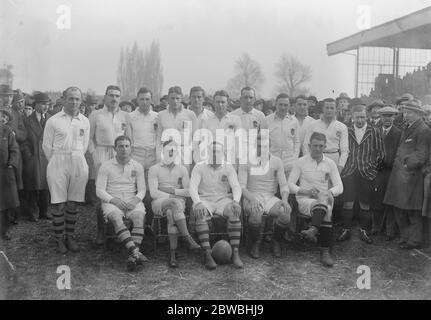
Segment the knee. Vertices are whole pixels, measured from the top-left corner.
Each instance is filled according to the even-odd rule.
[[[145,213],[141,211],[135,211],[131,213],[129,219],[132,220],[134,226],[138,227],[142,227],[144,223],[144,221]]]
[[[248,224],[256,226],[260,226],[262,222],[262,217],[263,213],[259,212],[258,213],[254,212],[250,212],[248,216]]]
[[[291,209],[290,206],[286,209],[283,207],[280,208],[279,213],[277,219],[278,224],[283,225],[289,224],[290,222],[291,213]]]
[[[228,208],[226,209],[225,210],[224,215],[228,220],[230,222],[236,222],[240,221],[240,217],[235,215],[232,209],[233,208]]]
[[[117,227],[122,225],[123,223],[123,213],[119,211],[113,211],[107,214],[107,216],[108,220],[115,226]]]
[[[69,212],[73,213],[77,212],[77,205],[76,203],[72,201],[68,201],[66,204],[66,211]]]

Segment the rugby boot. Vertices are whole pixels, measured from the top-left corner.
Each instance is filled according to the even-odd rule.
[[[212,270],[216,269],[217,265],[213,258],[211,254],[211,250],[206,250],[204,254],[205,260],[205,265],[206,269],[211,270]]]
[[[239,256],[239,251],[238,249],[234,249],[232,255],[232,262],[235,268],[239,268],[237,269],[243,268],[243,264]]]
[[[342,229],[342,232],[340,234],[336,239],[337,242],[340,242],[348,240],[351,238],[351,230],[349,229]]]
[[[73,252],[79,252],[79,247],[75,239],[71,236],[67,236],[66,243],[68,249]]]
[[[330,254],[329,249],[328,247],[324,248],[320,248],[320,260],[323,265],[327,267],[332,267],[334,264],[334,262]]]
[[[314,226],[312,226],[306,230],[301,231],[300,235],[305,239],[313,243],[317,243],[317,241],[318,229]]]
[[[367,234],[366,230],[362,229],[359,229],[359,236],[360,240],[361,240],[366,243],[368,244],[372,244],[373,243],[373,239]]]

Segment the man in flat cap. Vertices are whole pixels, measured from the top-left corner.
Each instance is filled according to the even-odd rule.
[[[347,93],[342,92],[344,93],[340,93],[339,97],[336,99],[337,109],[337,120],[347,125],[348,126],[351,122],[351,113],[349,109],[349,105],[351,100],[347,94]]]
[[[379,169],[374,184],[371,198],[372,220],[372,235],[381,232],[385,228],[386,240],[389,241],[395,239],[397,229],[392,206],[383,204],[383,201],[387,187],[388,182],[392,169],[401,136],[401,130],[394,125],[394,120],[398,112],[392,105],[385,105],[383,108],[379,109],[380,123],[379,129],[384,141],[386,155],[382,165]]]
[[[39,92],[34,95],[34,105],[35,111],[26,120],[27,136],[22,149],[24,168],[23,170],[24,188],[26,192],[29,215],[31,221],[36,221],[40,218],[47,219],[53,219],[48,210],[49,204],[49,191],[47,181],[47,169],[48,161],[42,149],[43,137],[43,133],[47,120],[51,117],[48,113],[50,98],[46,93]]]
[[[402,132],[398,149],[395,159],[384,199],[384,203],[393,206],[396,220],[400,231],[400,247],[404,249],[411,249],[419,247],[422,241],[422,216],[421,212],[424,198],[424,183],[423,172],[424,166],[428,160],[429,154],[431,132],[422,119],[423,111],[418,100],[414,100],[406,102],[402,107],[403,117],[406,123],[406,127]]]
[[[384,102],[381,100],[374,100],[367,108],[368,113],[369,117],[369,120],[372,126],[377,127],[381,126],[380,121],[380,116],[378,112],[380,109],[384,107]]]
[[[394,126],[395,124],[398,128],[403,129],[405,122],[403,116],[403,112],[401,112],[401,109],[402,105],[414,99],[413,95],[412,95],[408,93],[404,93],[402,96],[396,99],[395,107],[399,112],[394,121]]]

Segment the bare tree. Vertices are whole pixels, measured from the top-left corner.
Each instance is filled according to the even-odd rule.
[[[153,41],[149,49],[147,49],[144,56],[143,50],[138,47],[136,41],[131,48],[121,49],[117,72],[117,83],[122,88],[123,96],[130,98],[134,97],[139,89],[144,86],[152,90],[155,101],[158,101],[160,97],[163,84],[163,71],[161,63],[161,55],[159,45],[157,41]]]
[[[239,59],[235,61],[235,65],[234,69],[235,73],[234,77],[229,80],[227,85],[227,89],[233,97],[239,96],[241,88],[248,86],[252,87],[258,90],[261,88],[265,80],[264,76],[259,63],[251,58],[247,53],[244,53]]]
[[[303,87],[303,85],[311,79],[312,75],[311,68],[303,64],[296,58],[283,53],[281,56],[279,61],[275,64],[276,70],[275,75],[277,79],[279,84],[277,88],[277,92],[283,92],[287,93],[291,96],[296,96],[302,94],[308,94],[309,89]]]

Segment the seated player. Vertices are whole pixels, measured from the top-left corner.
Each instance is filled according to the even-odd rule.
[[[211,249],[209,241],[209,230],[208,221],[215,215],[222,217],[227,220],[227,231],[233,251],[232,256],[232,262],[236,268],[242,268],[243,264],[239,256],[239,248],[241,232],[241,208],[239,202],[241,198],[241,188],[239,184],[236,172],[232,165],[225,163],[224,159],[225,155],[223,145],[214,141],[209,147],[209,158],[206,162],[197,164],[192,171],[189,192],[193,202],[193,213],[191,219],[196,221],[196,230],[201,245],[205,252],[205,267],[210,270],[215,269],[217,265],[211,255]],[[232,188],[232,195],[230,192]]]
[[[309,147],[310,153],[295,162],[292,171],[289,176],[288,181],[289,190],[297,195],[298,208],[299,212],[303,214],[311,217],[311,228],[301,231],[301,235],[306,239],[316,243],[319,239],[321,254],[321,261],[324,266],[332,267],[334,263],[330,255],[329,251],[332,241],[332,225],[331,218],[334,198],[343,192],[343,185],[335,162],[322,154],[326,147],[326,136],[321,133],[315,132],[311,135]],[[299,186],[296,184],[299,179]],[[328,187],[331,183],[332,187]]]
[[[274,234],[272,238],[272,246],[274,257],[281,257],[281,252],[280,241],[281,241],[290,221],[291,206],[288,203],[289,190],[285,175],[283,162],[280,158],[269,153],[269,143],[265,143],[258,135],[257,144],[257,154],[258,166],[249,165],[240,165],[238,176],[242,190],[243,200],[243,206],[245,213],[248,217],[248,233],[250,241],[249,254],[255,259],[259,258],[259,252],[267,217],[271,216],[275,219],[274,228]],[[282,201],[275,196],[279,184]],[[253,172],[253,166],[255,170],[259,167],[263,169],[263,173],[257,172]]]
[[[152,199],[152,209],[155,216],[167,217],[167,224],[170,247],[170,255],[169,266],[173,268],[177,268],[176,255],[178,233],[185,237],[190,249],[200,249],[200,247],[191,237],[187,228],[186,218],[184,214],[185,208],[185,201],[189,194],[189,179],[188,172],[185,166],[174,162],[177,155],[177,145],[173,140],[169,140],[163,143],[163,155],[162,162],[154,165],[149,170],[148,180],[150,192]]]
[[[101,206],[105,220],[109,220],[114,226],[117,237],[128,250],[129,256],[127,263],[128,270],[134,270],[137,264],[141,264],[149,260],[139,251],[144,233],[144,220],[146,212],[142,201],[146,192],[144,170],[141,164],[131,159],[131,141],[129,137],[125,136],[120,136],[115,139],[114,146],[116,155],[113,159],[103,162],[99,170],[96,182],[96,193],[102,202]],[[131,220],[134,225],[131,234],[123,221],[124,217]]]

